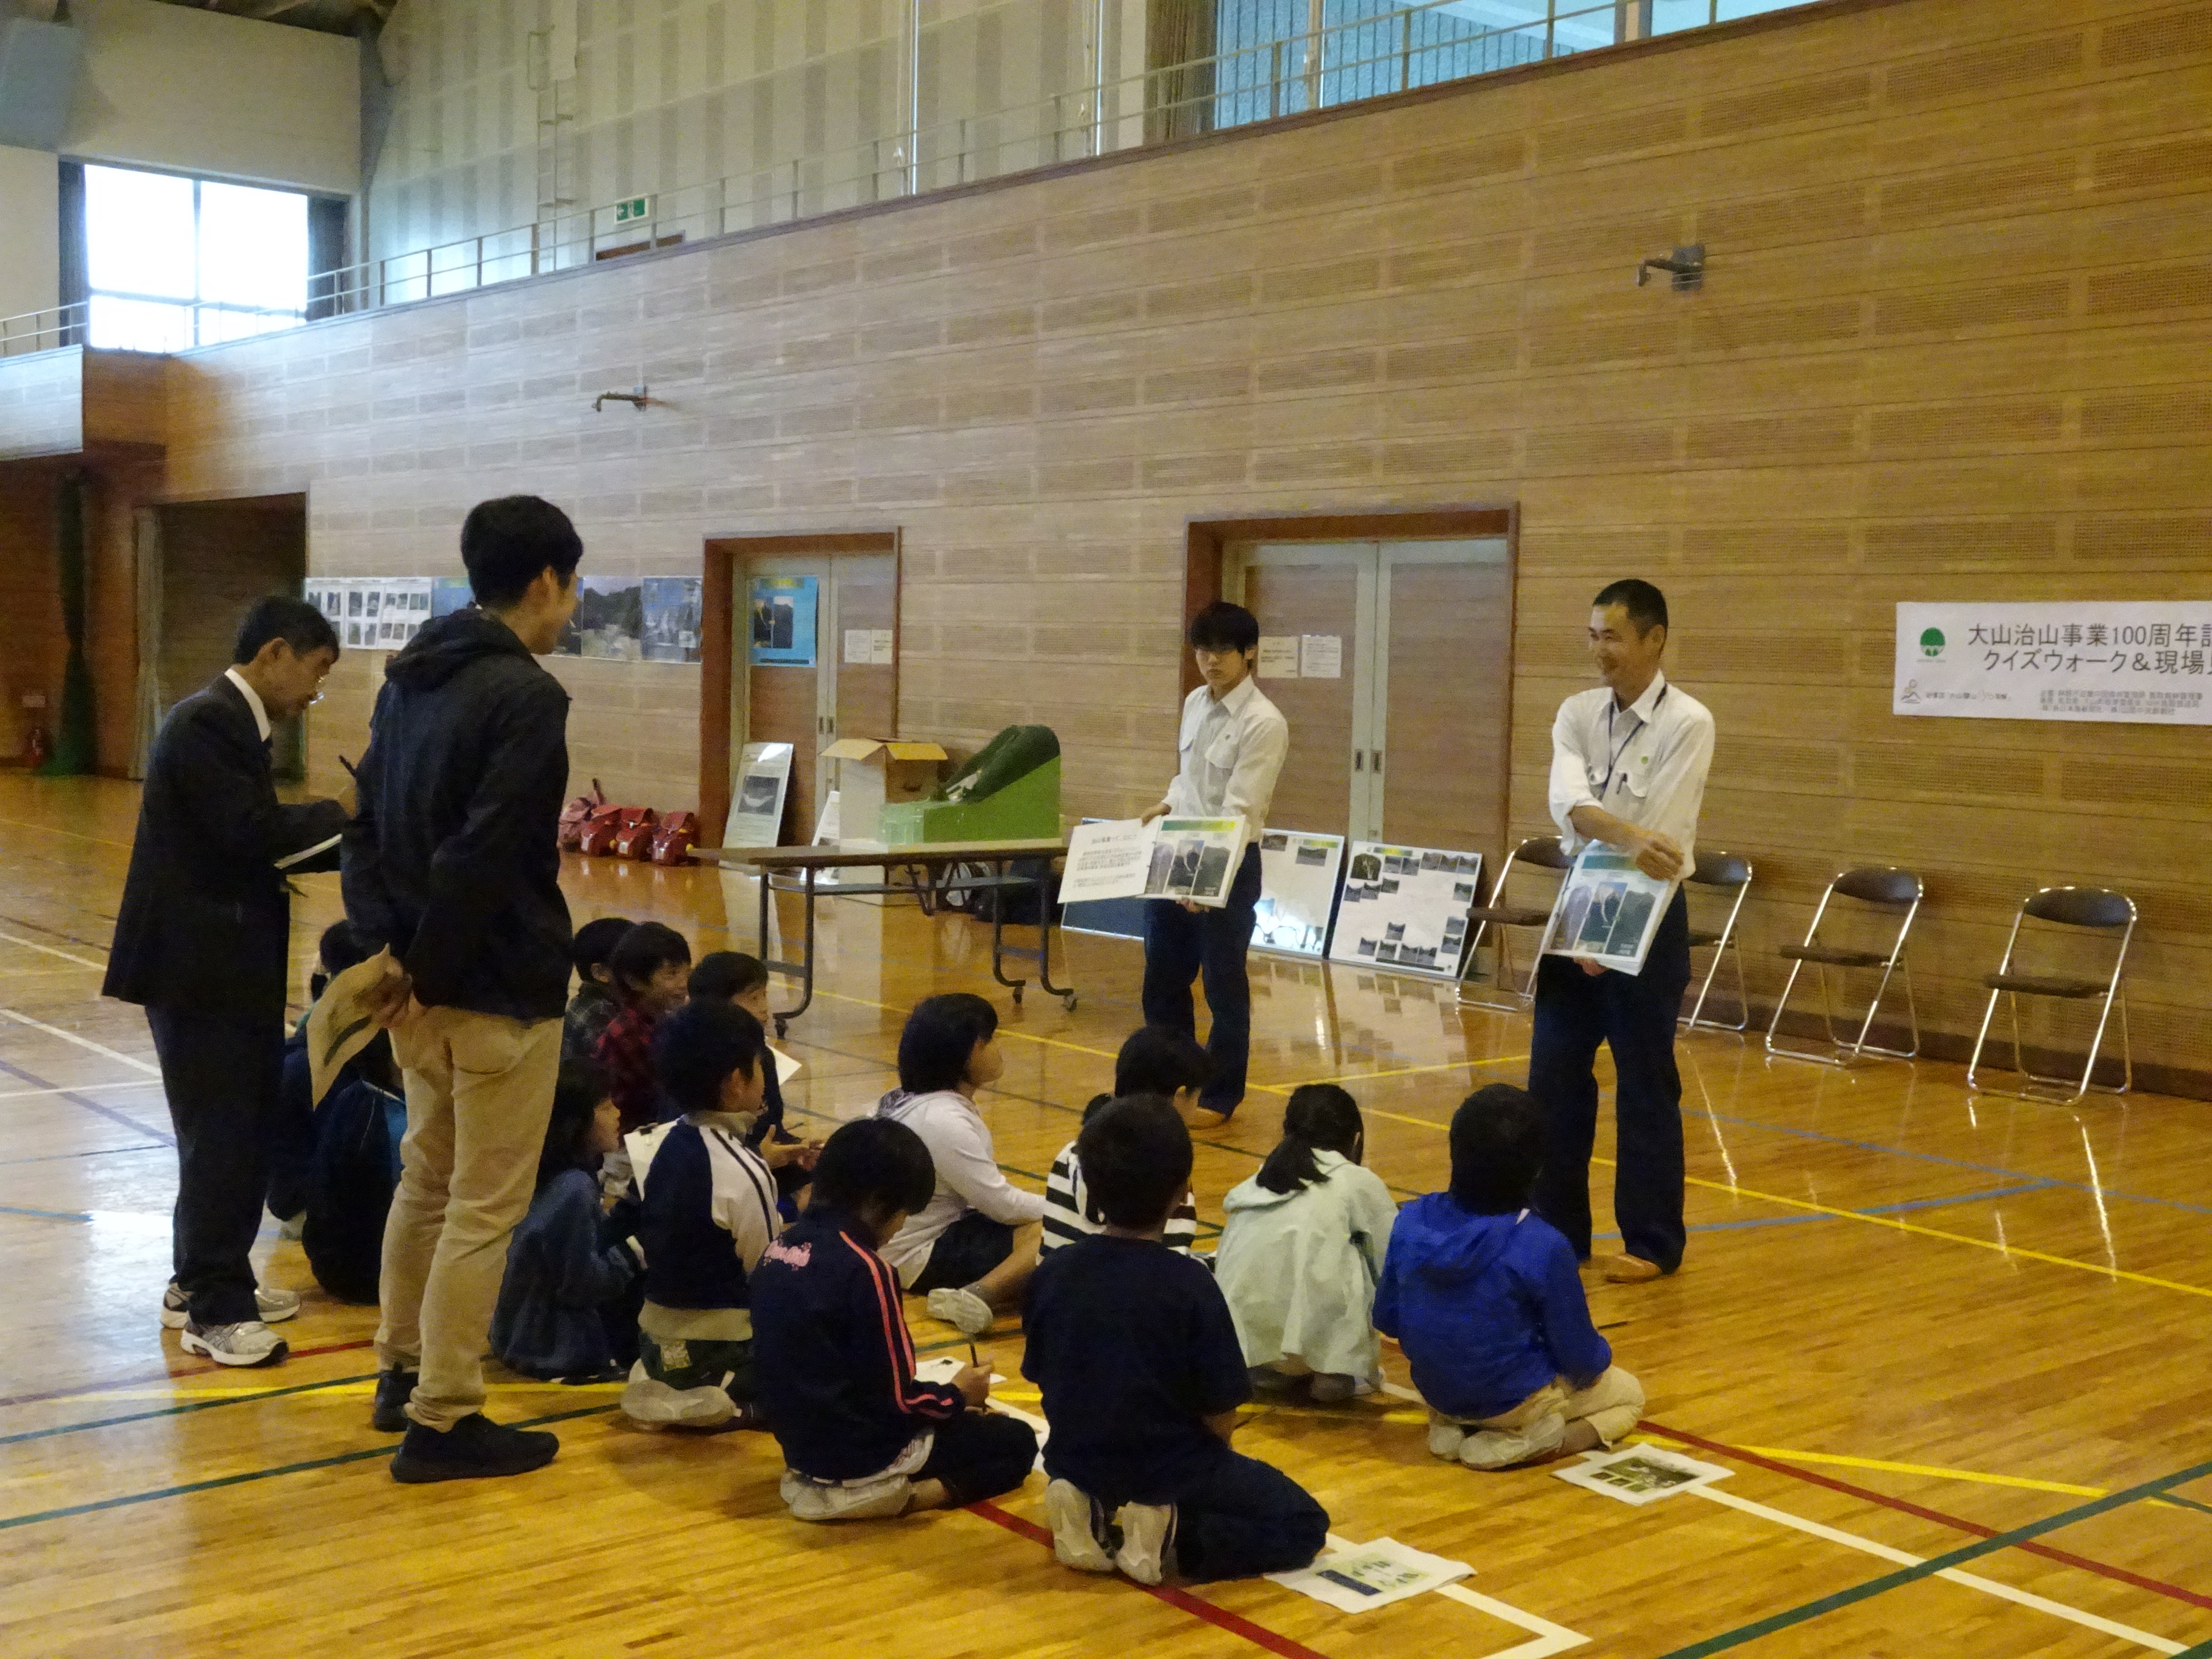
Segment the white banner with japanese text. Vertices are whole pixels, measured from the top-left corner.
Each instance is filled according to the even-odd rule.
[[[2212,599],[2194,601],[1931,604],[1900,603],[1898,606],[1893,710],[1896,714],[1973,718],[2212,725]]]

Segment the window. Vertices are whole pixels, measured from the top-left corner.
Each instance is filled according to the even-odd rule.
[[[306,319],[309,266],[308,197],[301,194],[88,164],[84,169],[89,343],[93,346],[162,353],[295,326]]]

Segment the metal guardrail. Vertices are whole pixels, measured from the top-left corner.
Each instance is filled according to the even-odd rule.
[[[664,246],[810,219],[823,215],[1495,71],[1605,44],[1626,13],[1622,1],[1528,0],[1527,22],[1458,32],[1469,0],[1423,0],[1423,3],[1056,94],[1042,100],[871,139],[858,145],[649,195],[647,216],[630,220],[611,204],[408,252],[377,258],[310,276],[306,313],[264,313],[276,327],[464,292]],[[0,357],[88,343],[92,301],[0,319]],[[1722,6],[1741,11],[1744,0],[1626,0],[1626,10],[1641,7],[1647,33],[1672,33],[1719,22]],[[213,301],[179,302],[191,325],[179,349],[269,331],[240,325],[240,308]]]

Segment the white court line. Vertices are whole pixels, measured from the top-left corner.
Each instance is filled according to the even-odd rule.
[[[0,932],[0,940],[42,952],[87,968],[104,970],[107,964],[8,933]]]
[[[159,1078],[159,1066],[116,1050],[94,1041],[5,1007],[0,1007],[0,1018],[40,1031],[58,1039],[100,1054],[149,1076]]]
[[[1959,1569],[1944,1569],[1933,1575],[2163,1654],[2178,1655],[2186,1651],[2183,1644]],[[1692,1489],[1696,1497],[1905,1566],[1923,1565],[1925,1559],[1744,1498],[1713,1486]]]
[[[1434,1593],[1475,1608],[1532,1633],[1538,1638],[1490,1656],[1485,1659],[1542,1659],[1589,1643],[1589,1638],[1466,1588],[1462,1583],[1455,1583],[1438,1587]],[[1330,1547],[1340,1550],[1357,1547],[1351,1540],[1330,1532],[1326,1538]]]
[[[131,1089],[143,1089],[161,1086],[157,1078],[143,1081],[89,1084],[0,1091],[0,1101],[33,1097],[74,1094],[94,1091],[106,1091]]]

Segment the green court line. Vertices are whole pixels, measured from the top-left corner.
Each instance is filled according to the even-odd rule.
[[[377,1373],[361,1375],[264,1390],[243,1391],[224,1398],[191,1401],[128,1414],[0,1436],[0,1447],[82,1431],[189,1413],[237,1404],[276,1398],[374,1380]]]
[[[1927,1559],[1920,1563],[1668,1652],[1662,1659],[1700,1659],[1744,1644],[1815,1618],[2123,1506],[2154,1497],[2212,1474],[2212,1461],[2070,1508],[2048,1517]],[[2212,1655],[2212,1643],[2189,1650],[2189,1654]]]
[[[251,1483],[284,1475],[336,1467],[371,1459],[389,1457],[398,1449],[396,1441],[375,1447],[258,1470],[0,1519],[0,1531]],[[507,1426],[527,1428],[615,1410],[611,1402],[521,1420]]]
[[[2212,1659],[2212,1639],[2188,1647],[2172,1658],[2174,1659]]]
[[[2160,1495],[2153,1500],[2159,1504],[2181,1507],[2212,1516],[2212,1505],[2192,1499],[2167,1493]]]

